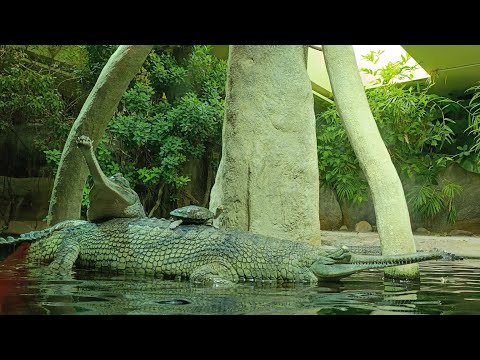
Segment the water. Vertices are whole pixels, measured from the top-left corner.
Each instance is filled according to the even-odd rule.
[[[293,284],[269,285],[258,283],[239,284],[232,288],[215,288],[193,285],[187,282],[165,281],[153,278],[103,274],[93,271],[78,270],[71,278],[61,279],[49,276],[43,267],[26,267],[22,262],[6,267],[0,267],[0,314],[109,314],[290,314],[334,315],[350,314],[480,314],[480,259],[467,259],[462,261],[428,261],[420,264],[421,283],[384,281],[382,270],[372,270],[350,276],[337,283],[321,283],[317,286]]]

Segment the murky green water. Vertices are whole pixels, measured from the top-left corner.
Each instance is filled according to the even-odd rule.
[[[21,263],[9,268],[0,268],[0,314],[319,314],[480,314],[480,259],[468,259],[454,262],[438,261],[421,263],[421,283],[383,281],[383,271],[375,270],[353,275],[338,283],[322,283],[317,286],[291,285],[240,284],[232,288],[215,288],[195,286],[187,282],[163,281],[157,279],[107,275],[89,271],[77,271],[73,279],[55,279],[47,275],[44,268],[25,268]]]

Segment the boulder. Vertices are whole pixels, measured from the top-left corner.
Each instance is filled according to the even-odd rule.
[[[359,221],[355,226],[355,231],[358,232],[363,232],[361,233],[368,232],[372,232],[372,226],[366,221]]]
[[[342,225],[339,229],[339,231],[348,231],[348,227],[346,225]]]
[[[423,227],[418,227],[414,232],[414,234],[419,235],[429,235],[430,233],[430,231]]]

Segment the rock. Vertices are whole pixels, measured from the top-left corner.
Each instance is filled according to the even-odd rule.
[[[348,227],[346,225],[342,225],[339,229],[339,231],[348,231]]]
[[[418,227],[414,232],[414,234],[419,235],[429,235],[431,232],[425,228],[423,227]]]
[[[342,212],[335,193],[332,189],[327,186],[322,184],[320,187],[320,196],[319,201],[320,209],[320,225],[322,230],[331,230],[336,229],[340,227],[342,223]]]
[[[472,232],[463,230],[453,229],[455,230],[451,230],[448,234],[450,236],[472,236],[473,234]]]
[[[359,221],[355,226],[355,231],[358,232],[363,232],[361,233],[367,232],[371,232],[372,230],[372,226],[366,221]]]
[[[229,51],[229,68],[225,104],[225,120],[223,124],[223,139],[222,156],[211,193],[210,210],[215,213],[220,205],[224,209],[215,223],[224,228],[236,228],[275,237],[320,244],[319,177],[315,118],[311,86],[306,67],[306,47],[299,45],[232,45]]]

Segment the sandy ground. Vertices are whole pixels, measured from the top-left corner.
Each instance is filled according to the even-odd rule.
[[[452,236],[418,235],[414,235],[416,243],[417,250],[429,250],[435,248],[441,249],[459,256],[474,258],[480,258],[480,236]],[[338,246],[342,245],[369,246],[380,246],[379,236],[377,232],[361,233],[342,231],[322,231],[321,234],[322,245],[327,245]]]

